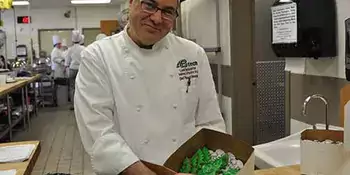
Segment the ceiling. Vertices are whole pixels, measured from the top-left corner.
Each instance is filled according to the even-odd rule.
[[[62,7],[73,6],[70,2],[70,0],[30,0],[31,8],[57,8]],[[108,6],[113,5],[118,5],[126,1],[127,0],[110,0],[112,1],[110,5],[109,3]],[[93,6],[91,5],[83,5],[86,6]],[[18,0],[13,0],[16,1],[20,1]],[[107,5],[106,3],[105,6]],[[92,5],[95,6],[97,5]],[[82,6],[81,4],[80,6]]]

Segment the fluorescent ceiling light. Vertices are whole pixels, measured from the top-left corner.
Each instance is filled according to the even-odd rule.
[[[71,3],[74,4],[106,4],[111,3],[111,0],[71,0]]]
[[[30,4],[29,1],[13,1],[12,5],[15,6],[20,6],[29,5]]]

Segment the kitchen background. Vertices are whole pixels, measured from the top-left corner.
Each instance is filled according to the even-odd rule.
[[[339,97],[340,89],[348,82],[344,79],[345,37],[344,20],[350,17],[350,0],[337,0],[338,30],[338,57],[317,60],[300,58],[277,58],[271,49],[270,34],[270,7],[275,0],[257,0],[253,1],[241,0],[189,0],[182,3],[181,8],[181,33],[183,37],[194,40],[208,50],[208,54],[210,58],[212,70],[219,94],[222,110],[229,132],[250,143],[264,143],[294,132],[305,126],[305,124],[324,123],[323,104],[317,100],[310,103],[307,117],[303,117],[301,112],[304,99],[309,95],[317,93],[323,94],[329,101],[330,105],[329,116],[332,125],[339,125]],[[4,22],[4,28],[7,33],[7,46],[6,54],[9,59],[14,58],[15,30],[17,34],[17,44],[25,44],[29,46],[30,40],[28,32],[33,40],[33,47],[39,55],[39,44],[38,29],[45,29],[98,28],[101,20],[116,20],[119,12],[128,6],[127,2],[119,2],[112,5],[100,7],[79,7],[75,9],[58,3],[55,7],[48,8],[41,5],[28,8],[16,7],[16,16],[31,15],[33,24],[28,25],[20,24],[14,25],[15,18],[12,11],[1,12],[1,18]],[[72,11],[72,15],[68,18],[63,15],[68,11]],[[33,0],[42,5],[46,0]]]

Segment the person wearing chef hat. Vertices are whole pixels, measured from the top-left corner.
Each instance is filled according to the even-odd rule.
[[[54,100],[57,106],[57,95],[58,85],[65,85],[66,83],[65,72],[65,68],[64,64],[65,60],[63,51],[62,50],[62,42],[59,36],[58,35],[54,35],[53,38],[53,45],[54,47],[51,53],[51,60],[52,62],[51,67],[52,67],[55,87],[55,91]]]
[[[66,62],[66,60],[69,47],[68,46],[67,41],[64,37],[64,39],[62,39],[61,48],[63,55],[63,56]],[[68,72],[67,68],[65,68],[65,77],[68,77],[66,76]]]
[[[76,80],[75,105],[75,116],[84,148],[90,156],[93,169],[96,174],[147,175],[155,175],[140,160],[162,165],[172,153],[197,132],[203,128],[207,128],[223,132],[227,131],[219,107],[217,97],[208,58],[203,48],[191,41],[176,36],[170,32],[178,15],[177,10],[180,2],[176,0],[130,0],[130,13],[129,22],[123,31],[118,34],[96,42],[88,46],[82,53],[82,60]]]
[[[51,53],[52,67],[53,72],[54,74],[54,78],[62,78],[66,77],[64,75],[64,60],[65,62],[64,55],[62,49],[62,43],[60,37],[56,35],[54,35],[53,38],[53,45],[54,47]]]
[[[62,39],[61,48],[63,52],[67,51],[68,50],[68,46],[67,41],[66,39]]]
[[[69,48],[66,59],[65,64],[65,65],[69,70],[69,77],[70,91],[71,97],[74,97],[75,83],[75,79],[77,75],[79,68],[81,60],[81,52],[86,48],[82,45],[80,44],[84,43],[83,40],[83,36],[78,30],[74,30],[73,32],[72,30],[72,38],[73,46]],[[70,109],[73,110],[75,110],[74,109],[73,105]],[[72,102],[74,103],[74,98],[72,98]]]

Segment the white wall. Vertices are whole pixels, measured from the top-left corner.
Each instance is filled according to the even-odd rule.
[[[345,27],[344,20],[350,17],[350,9],[349,11],[350,4],[350,0],[336,0],[337,5],[338,27],[338,57],[332,59],[328,58],[322,58],[318,60],[299,58],[287,58],[287,65],[286,70],[290,70],[292,73],[313,75],[320,76],[327,76],[332,77],[345,78]]]
[[[17,44],[27,44],[29,49],[30,38],[30,34],[33,41],[37,56],[38,56],[39,52],[38,35],[38,29],[46,29],[69,28],[75,28],[76,24],[76,16],[74,12],[74,8],[68,8],[42,9],[33,9],[28,13],[28,8],[16,8],[16,16],[23,16],[27,15],[31,16],[32,20],[32,25],[24,24],[18,24],[16,28],[17,32],[18,42]],[[111,6],[109,7],[77,7],[77,23],[78,29],[87,28],[100,28],[100,20],[117,20],[117,14],[120,10],[120,6]],[[14,18],[12,10],[8,10],[3,13],[2,17],[4,21],[4,26],[2,29],[6,31],[7,35],[7,57],[11,59],[15,58],[15,43],[14,20],[18,18]],[[68,10],[72,10],[71,18],[65,18],[64,13]],[[32,28],[30,33],[29,29],[30,26]]]
[[[129,8],[130,2],[131,1],[127,0],[125,2],[120,5],[120,11],[124,11],[122,10]]]
[[[184,37],[190,39],[195,39],[198,44],[205,48],[208,47],[218,47],[217,25],[216,6],[216,1],[220,2],[219,3],[220,31],[220,46],[222,50],[216,57],[208,56],[213,60],[218,59],[222,60],[222,64],[227,66],[231,66],[230,39],[230,33],[229,10],[229,0],[190,0],[183,2],[181,6],[182,10],[182,28]],[[232,130],[232,123],[231,98],[224,96],[222,100],[222,111],[224,115],[228,129],[231,134]]]

